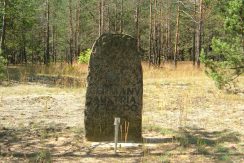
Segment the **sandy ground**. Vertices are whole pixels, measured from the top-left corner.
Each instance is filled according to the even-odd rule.
[[[90,142],[86,142],[83,137],[84,129],[83,121],[84,117],[83,113],[84,109],[85,93],[85,88],[75,89],[65,89],[30,83],[24,84],[13,84],[10,86],[0,86],[0,162],[100,162],[190,162],[244,162],[244,96],[242,92],[234,95],[227,95],[215,89],[212,83],[205,79],[199,82],[186,80],[179,82],[163,80],[149,80],[144,80],[143,134],[145,138],[143,144],[126,147],[120,147],[117,155],[114,154],[112,146],[95,145]]]
[[[78,94],[58,90],[58,88],[56,93],[50,93],[44,86],[36,85],[24,86],[27,92],[32,89],[46,89],[47,92],[36,94],[34,93],[20,94],[17,92],[21,92],[22,86],[14,86],[7,89],[11,89],[6,91],[16,90],[16,94],[11,95],[4,97],[4,95],[2,96],[0,109],[1,113],[1,125],[8,128],[15,128],[20,126],[24,127],[28,126],[32,123],[42,123],[42,125],[62,124],[64,126],[71,127],[83,125],[83,121],[84,101],[84,90],[80,95]]]

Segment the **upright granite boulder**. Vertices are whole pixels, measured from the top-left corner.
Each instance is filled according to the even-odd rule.
[[[142,106],[143,86],[142,71],[140,53],[137,49],[137,44],[135,39],[131,36],[120,34],[104,34],[93,44],[92,52],[89,64],[89,71],[87,79],[87,83],[88,85],[86,94],[85,121],[85,136],[88,141],[109,141],[113,140],[114,134],[114,117],[121,117],[121,123],[119,137],[124,139],[127,131],[127,140],[136,142],[141,141],[142,135]]]

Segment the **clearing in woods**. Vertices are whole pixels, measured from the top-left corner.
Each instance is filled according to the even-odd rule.
[[[204,75],[203,71],[192,69],[190,64],[179,65],[178,70],[172,70],[169,65],[159,69],[149,69],[146,64],[143,67],[144,84],[143,103],[143,129],[144,143],[138,145],[126,147],[122,147],[118,149],[118,154],[114,155],[112,147],[97,144],[95,145],[84,140],[84,126],[85,88],[65,88],[51,87],[46,85],[34,83],[13,83],[9,86],[0,86],[0,160],[3,162],[10,162],[15,161],[22,162],[26,161],[63,162],[149,162],[244,162],[244,97],[243,90],[236,90],[234,94],[226,93],[215,88],[213,81]],[[244,88],[244,79],[242,75],[239,80],[240,88]]]

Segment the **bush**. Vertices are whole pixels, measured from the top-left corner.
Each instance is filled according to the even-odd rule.
[[[201,61],[206,64],[205,65],[206,69],[205,70],[206,74],[212,78],[215,82],[217,87],[220,89],[233,85],[236,78],[241,75],[244,71],[244,60],[243,51],[241,47],[240,46],[241,44],[239,40],[237,43],[233,41],[229,43],[221,40],[219,39],[213,38],[212,43],[212,48],[213,50],[210,55],[206,56],[203,51],[201,55]]]
[[[80,53],[80,56],[78,58],[78,62],[81,63],[88,63],[90,59],[91,51],[91,49],[88,49]]]
[[[0,58],[0,80],[1,80],[5,77],[5,73],[4,73],[6,68],[5,65],[6,65],[6,61],[1,55]]]
[[[239,20],[242,20],[244,15],[243,16],[244,0],[229,0],[226,6],[224,6],[224,12],[219,15],[224,18],[225,22],[224,31],[224,35],[221,37],[212,39],[212,51],[210,55],[206,56],[202,55],[202,60],[205,64],[206,69],[206,73],[215,80],[216,84],[217,84],[218,88],[222,89],[228,87],[234,86],[236,78],[244,73],[244,57],[243,32],[244,22]]]

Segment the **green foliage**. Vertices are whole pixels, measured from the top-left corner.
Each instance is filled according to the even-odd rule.
[[[88,49],[80,53],[80,55],[78,59],[78,62],[81,63],[88,63],[90,59],[91,51],[91,49]]]
[[[4,59],[5,58],[0,55],[0,80],[2,80],[3,79],[5,75],[4,75],[6,63],[6,60]],[[1,51],[0,53],[1,55]]]
[[[244,26],[243,28],[244,23],[243,22],[244,14],[243,10],[244,12],[243,6],[244,8],[244,1],[242,0],[231,0],[229,3],[227,10],[227,14],[230,15],[226,17],[225,22],[225,28],[230,32],[232,32],[232,34],[244,32],[243,31]]]
[[[47,44],[47,2],[46,0],[11,0],[6,2],[6,10],[0,1],[0,22],[4,13],[6,16],[6,35],[4,49],[6,58],[10,64],[17,64],[33,62],[34,63],[43,62]],[[50,36],[49,40],[50,52],[52,57],[52,61],[69,61],[70,57],[80,55],[78,54],[71,54],[67,47],[73,47],[72,52],[77,52],[81,47],[86,48],[90,48],[98,36],[99,18],[99,0],[75,0],[71,1],[63,0],[49,0],[50,13],[49,24]],[[104,10],[104,32],[120,33],[120,24],[123,23],[123,33],[137,37],[137,30],[135,25],[136,17],[136,8],[139,7],[139,18],[140,44],[141,48],[148,52],[150,43],[148,37],[150,33],[150,1],[141,1],[139,5],[133,1],[127,0],[123,2],[123,13],[121,13],[122,1],[108,0],[105,2],[106,10]],[[202,43],[201,47],[207,49],[213,37],[225,36],[223,26],[234,36],[238,36],[243,29],[243,0],[232,0],[228,1],[224,0],[204,0],[204,25],[204,34],[202,38]],[[171,60],[175,42],[174,35],[176,28],[176,9],[177,5],[176,0],[170,1],[163,0],[158,2],[157,7],[153,7],[153,15],[157,13],[157,22],[170,25],[166,27],[163,24],[156,34],[158,40],[161,35],[163,40],[160,59]],[[180,33],[179,48],[180,54],[178,59],[187,60],[192,59],[191,51],[193,46],[193,33],[195,32],[197,25],[191,18],[198,17],[198,12],[195,13],[195,6],[193,2],[189,1],[181,2],[181,8],[179,32]],[[86,63],[88,59],[84,56],[80,58],[81,63]],[[72,42],[70,42],[72,30],[78,35],[73,35]],[[71,22],[74,29],[70,30],[71,24]],[[197,3],[196,10],[198,10],[198,0]],[[224,15],[230,15],[226,19]],[[237,34],[230,31],[238,31]],[[148,53],[144,53],[146,59]],[[69,6],[72,9],[70,14]],[[73,43],[79,45],[69,45]],[[2,22],[0,26],[2,29]],[[167,32],[168,27],[170,31]],[[172,33],[169,35],[166,33]]]
[[[206,67],[205,71],[207,75],[208,75],[216,82],[216,86],[220,89],[224,88],[226,86],[231,84],[238,76],[242,74],[244,69],[243,68],[244,57],[242,47],[241,49],[240,44],[236,43],[236,44],[226,42],[219,39],[214,38],[212,41],[212,48],[213,50],[211,54],[207,56],[205,55],[201,55],[201,59],[203,63],[204,62]]]
[[[225,155],[220,155],[218,159],[222,161],[230,161],[231,159],[229,154],[223,154]]]
[[[42,162],[51,163],[52,161],[51,155],[50,151],[46,150],[41,150],[38,154],[36,160],[36,162]]]
[[[236,78],[241,75],[244,71],[244,54],[243,35],[244,35],[243,31],[244,23],[240,21],[244,16],[242,12],[240,12],[244,7],[244,3],[240,0],[231,0],[226,7],[226,10],[224,14],[225,22],[225,36],[222,38],[213,38],[211,48],[212,46],[212,52],[208,55],[201,55],[201,59],[205,64],[206,68],[206,72],[216,83],[217,87],[221,89],[231,85]]]

